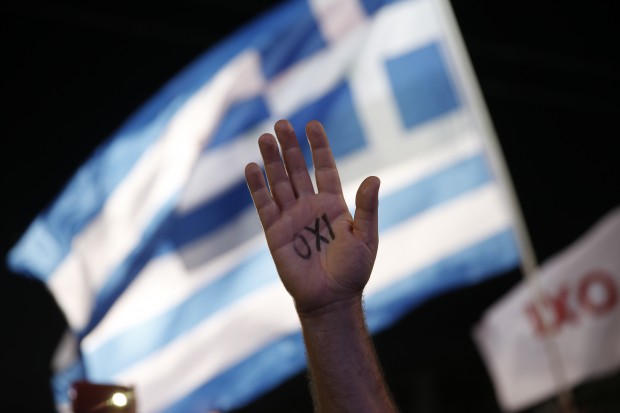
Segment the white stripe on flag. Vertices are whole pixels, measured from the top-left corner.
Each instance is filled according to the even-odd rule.
[[[328,43],[332,43],[338,40],[351,30],[364,23],[366,19],[366,14],[358,0],[309,0],[310,6],[315,16],[321,32],[324,38]]]
[[[141,387],[136,390],[137,401],[143,412],[147,413],[161,410],[201,384],[209,380],[270,342],[299,328],[299,324],[292,300],[281,284],[273,283],[254,292],[238,302],[221,310],[169,345],[137,365],[133,366],[114,377],[114,381],[120,383],[140,383]],[[195,358],[186,356],[195,353]],[[172,381],[176,386],[169,386]]]
[[[102,321],[82,340],[82,348],[87,352],[91,352],[107,340],[122,332],[126,331],[167,311],[185,300],[202,287],[227,274],[227,272],[245,258],[264,248],[265,243],[262,231],[253,231],[254,236],[219,255],[205,261],[203,265],[193,268],[187,266],[183,256],[184,252],[178,253],[171,253],[151,261],[128,287],[106,314]],[[243,234],[248,226],[260,228],[254,208],[249,208],[230,224],[208,237],[184,248],[190,254],[198,254],[202,251],[209,251],[217,248],[217,243],[226,243],[226,237]]]
[[[258,150],[257,139],[261,133],[268,132],[273,133],[273,123],[271,120],[263,123],[249,132],[225,145],[218,146],[203,153],[197,161],[193,172],[187,184],[186,189],[176,208],[179,213],[184,214],[191,211],[217,196],[244,178],[244,166],[250,162],[262,163]],[[238,167],[231,167],[233,165]]]
[[[256,52],[248,51],[238,56],[195,94],[178,112],[171,121],[165,133],[150,147],[107,201],[102,212],[73,240],[73,248],[54,273],[49,282],[50,289],[61,306],[71,328],[80,331],[89,320],[95,295],[113,269],[120,264],[139,241],[157,213],[183,186],[189,175],[205,141],[216,126],[227,108],[236,100],[246,98],[260,92],[263,86],[259,57]]]
[[[410,275],[420,269],[462,250],[467,247],[492,236],[510,227],[510,217],[507,212],[497,184],[488,184],[463,195],[448,203],[435,207],[413,219],[381,234],[381,244],[371,278],[365,290],[367,294],[372,294]],[[410,253],[403,254],[402,245],[406,245]]]
[[[429,43],[441,39],[443,35],[438,19],[437,14],[433,8],[432,2],[426,1],[403,1],[381,10],[375,20],[372,34],[373,44],[368,47],[377,52],[383,59],[398,56]]]
[[[159,410],[170,404],[201,384],[211,379],[275,339],[297,330],[299,326],[290,297],[279,283],[274,283],[241,299],[202,322],[192,330],[150,356],[116,375],[113,379],[120,383],[141,383],[137,396],[144,412]],[[470,192],[449,203],[444,204],[405,222],[382,235],[381,251],[366,293],[372,294],[430,264],[509,228],[510,222],[496,185],[492,184]],[[416,253],[399,255],[402,245],[410,245]],[[185,358],[186,354],[196,354],[195,358]]]

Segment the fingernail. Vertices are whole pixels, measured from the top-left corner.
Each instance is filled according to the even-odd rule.
[[[315,120],[309,122],[309,126],[312,132],[317,133],[322,133],[324,130],[322,125],[319,121]]]
[[[280,119],[275,122],[274,126],[288,128],[290,123],[287,119]]]

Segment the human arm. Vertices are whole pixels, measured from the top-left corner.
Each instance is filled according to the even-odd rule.
[[[357,193],[355,218],[351,216],[343,197],[340,180],[327,138],[319,122],[309,122],[306,130],[312,153],[318,192],[315,193],[302,153],[291,125],[285,121],[278,121],[275,126],[276,135],[282,151],[282,157],[274,135],[264,134],[259,139],[259,146],[267,174],[268,188],[259,165],[253,163],[246,166],[246,179],[262,224],[270,251],[283,284],[293,298],[301,323],[306,346],[316,410],[320,412],[396,412],[395,407],[386,384],[369,335],[366,328],[362,304],[362,294],[374,264],[378,246],[377,216],[379,181],[377,177],[369,177],[361,185]]]

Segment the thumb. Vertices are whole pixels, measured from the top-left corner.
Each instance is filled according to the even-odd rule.
[[[374,176],[370,176],[363,181],[358,190],[356,196],[356,208],[353,225],[355,231],[357,236],[364,241],[371,250],[376,252],[378,245],[378,195],[380,184],[379,178]]]

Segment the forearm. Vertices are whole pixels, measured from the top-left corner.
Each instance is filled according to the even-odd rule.
[[[312,388],[316,411],[321,413],[342,412],[375,412],[388,413],[397,411],[388,389],[369,334],[366,328],[361,297],[344,302],[336,303],[320,312],[312,314],[300,314],[300,318],[307,350]]]

